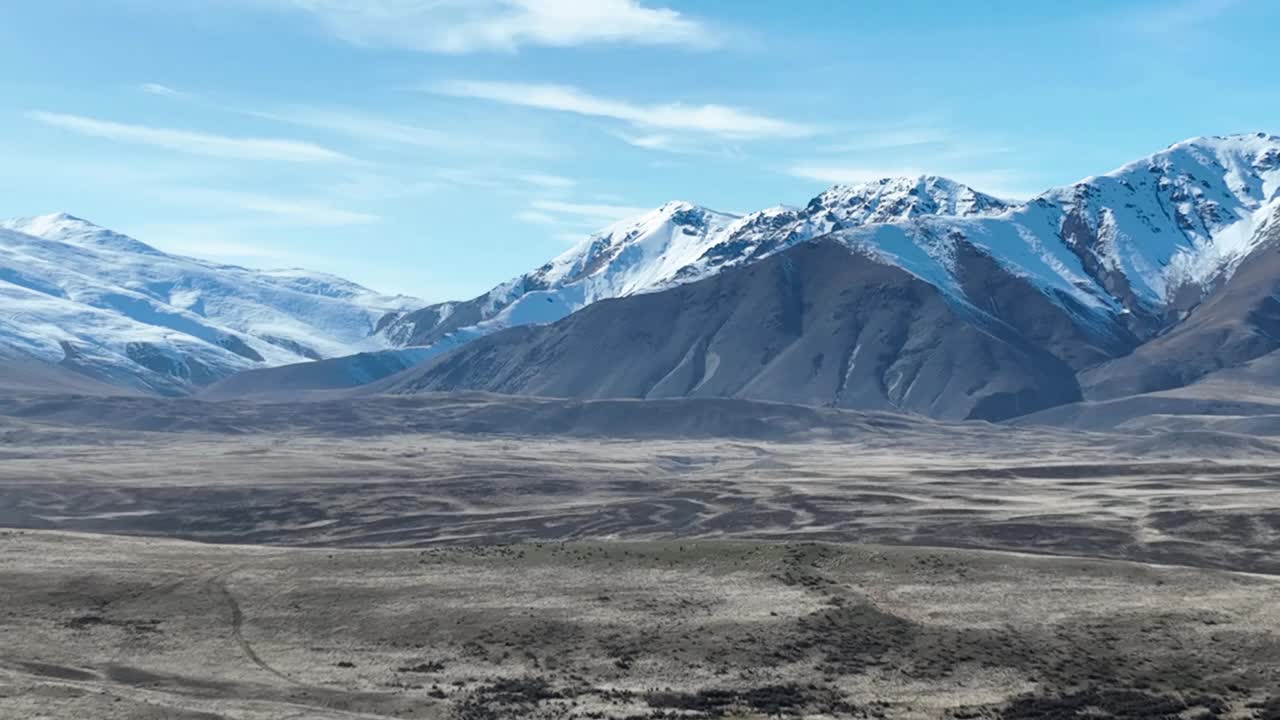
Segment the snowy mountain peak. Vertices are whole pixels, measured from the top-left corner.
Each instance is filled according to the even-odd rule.
[[[923,175],[916,177],[895,177],[849,185],[836,185],[813,199],[806,209],[811,213],[824,210],[832,212],[842,223],[858,225],[887,222],[898,222],[926,216],[942,215],[957,216],[994,215],[1007,211],[1012,205],[1000,199],[944,177]]]
[[[120,234],[68,213],[60,212],[51,214],[5,220],[0,220],[0,228],[6,229],[44,239],[78,245],[133,253],[152,254],[161,254],[158,250],[133,238]]]
[[[691,210],[701,210],[705,211],[706,209],[688,201],[678,200],[673,200],[665,203],[654,211],[659,214],[668,215]]]
[[[540,268],[498,286],[483,295],[463,303],[432,306],[407,315],[387,328],[385,334],[399,343],[430,345],[454,343],[513,325],[551,322],[597,300],[659,290],[712,275],[728,267],[750,263],[809,239],[866,224],[912,220],[928,215],[995,215],[1010,209],[1008,203],[943,177],[923,176],[916,178],[891,178],[876,182],[831,188],[803,208],[779,206],[742,216],[719,212],[686,201],[672,201],[641,215],[618,222],[590,236]]]
[[[648,283],[655,282],[697,259],[706,248],[708,239],[718,237],[737,217],[683,201],[673,201],[640,216],[620,221],[590,236],[576,246],[530,274],[522,285],[536,289],[562,286],[593,275],[611,278],[607,284],[619,283],[631,292]]]
[[[1101,176],[1091,176],[1071,186],[1050,190],[1032,201],[1031,205],[1057,213],[1062,239],[1135,310],[1146,309],[1155,312],[1182,297],[1178,304],[1195,303],[1218,279],[1227,277],[1255,245],[1259,227],[1280,195],[1280,138],[1264,132],[1238,135],[1191,138]]]
[[[690,202],[677,200],[668,202],[653,210],[638,216],[625,219],[616,223],[598,234],[617,234],[618,230],[626,231],[667,222],[686,227],[697,227],[719,217],[737,217],[726,213],[722,213]]]
[[[385,297],[341,278],[303,271],[262,272],[167,254],[141,242],[65,213],[0,221],[0,331],[0,352],[66,366],[109,383],[168,394],[182,393],[240,370],[380,349],[387,343],[374,333],[382,317],[422,305],[417,299]]]
[[[1177,150],[1194,148],[1217,153],[1233,153],[1250,157],[1256,160],[1269,155],[1271,164],[1280,158],[1277,154],[1280,150],[1280,136],[1263,132],[1219,136],[1197,136],[1174,144],[1164,151],[1155,154],[1155,158]]]
[[[1240,172],[1267,173],[1280,169],[1280,136],[1259,132],[1222,136],[1197,136],[1173,144],[1158,152],[1126,164],[1100,177],[1122,179],[1135,173],[1146,172],[1158,174],[1182,171],[1213,176]],[[1090,176],[1072,186],[1076,187],[1096,182],[1099,176]],[[1052,190],[1045,194],[1054,194],[1059,190]]]

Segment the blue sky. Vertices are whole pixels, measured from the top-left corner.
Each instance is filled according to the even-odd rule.
[[[172,251],[257,267],[301,266],[341,274],[381,290],[404,292],[435,300],[471,297],[560,253],[576,238],[629,214],[679,198],[733,213],[804,202],[832,183],[924,172],[949,176],[996,195],[1024,196],[1103,171],[1192,135],[1279,130],[1280,4],[1270,0],[1036,3],[1029,2],[677,0],[11,0],[0,6],[0,140],[0,217],[67,211]]]

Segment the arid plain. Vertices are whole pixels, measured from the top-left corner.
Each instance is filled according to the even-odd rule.
[[[577,404],[475,395],[405,401],[277,406],[191,403],[8,401],[0,427],[0,580],[5,646],[0,653],[0,717],[186,718],[367,717],[473,718],[950,717],[1280,717],[1280,474],[1270,440],[1198,431],[1121,436],[973,423],[950,425],[881,414],[829,412],[749,403]]]

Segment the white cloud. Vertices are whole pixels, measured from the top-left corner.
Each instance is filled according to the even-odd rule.
[[[238,222],[196,222],[148,223],[128,228],[128,233],[168,252],[203,258],[213,258],[225,261],[271,260],[276,261],[292,258],[292,254],[280,248],[261,243],[245,242],[242,238],[251,234],[251,229]]]
[[[647,213],[651,209],[617,204],[568,202],[544,199],[531,201],[528,208],[516,214],[515,219],[528,224],[546,227],[551,233],[551,237],[568,242],[577,242],[586,236],[618,221]]]
[[[155,83],[140,85],[140,90],[149,94],[176,100],[197,101],[204,107],[287,124],[327,131],[370,142],[397,144],[439,151],[453,152],[482,150],[542,158],[564,155],[564,149],[538,139],[510,137],[498,138],[496,133],[471,128],[466,132],[439,129],[410,124],[348,109],[295,105],[266,110],[213,102],[200,96]]]
[[[549,225],[553,226],[561,224],[561,220],[554,216],[548,213],[534,210],[526,210],[516,214],[516,219],[524,223],[543,225]]]
[[[319,162],[348,162],[352,159],[340,153],[312,143],[286,139],[258,138],[240,138],[196,132],[106,121],[77,115],[36,111],[29,113],[30,117],[44,124],[85,135],[121,142],[154,146],[185,153],[230,159],[261,160],[314,163]]]
[[[287,221],[291,225],[311,227],[337,227],[374,224],[383,220],[377,215],[340,209],[321,201],[306,199],[285,198],[253,193],[204,188],[181,188],[159,191],[159,195],[171,200],[199,205],[202,209],[212,207],[264,215]]]
[[[552,174],[502,167],[474,168],[437,167],[428,170],[429,175],[438,182],[447,185],[487,189],[507,194],[525,196],[533,194],[560,195],[574,187],[578,183],[574,179]]]
[[[359,113],[310,107],[294,107],[272,112],[250,110],[242,111],[246,114],[285,123],[328,130],[360,138],[434,149],[448,149],[456,146],[458,139],[452,134],[434,129],[405,124]]]
[[[914,148],[929,145],[938,145],[948,143],[951,138],[947,132],[931,128],[914,128],[876,131],[858,133],[855,138],[847,142],[835,144],[822,148],[828,152],[852,152]]]
[[[145,83],[138,86],[139,90],[148,94],[175,99],[192,97],[190,94],[159,83]]]
[[[224,109],[256,117],[343,134],[359,140],[402,145],[452,153],[486,151],[497,153],[542,158],[551,157],[561,153],[562,149],[540,140],[514,137],[497,137],[494,132],[444,130],[414,125],[354,111],[303,106],[268,111],[252,110],[230,107]]]
[[[662,7],[651,7],[637,0],[258,0],[264,3],[292,8],[309,13],[339,37],[355,45],[396,47],[420,51],[457,54],[484,51],[514,51],[523,46],[568,47],[596,44],[619,44],[706,47],[715,45],[715,37],[707,27],[677,11]]]
[[[666,134],[654,134],[634,135],[620,132],[619,136],[623,141],[633,146],[649,150],[677,151],[678,145],[674,138]]]
[[[373,224],[381,222],[381,218],[372,214],[348,211],[334,208],[321,204],[311,202],[243,194],[238,194],[233,199],[235,204],[242,209],[289,219],[303,225],[322,226],[343,226]]]
[[[560,215],[566,215],[583,220],[599,222],[613,222],[649,212],[651,208],[607,204],[579,203],[548,200],[536,200],[529,204],[533,210]]]
[[[550,174],[538,173],[523,174],[519,179],[528,184],[550,190],[561,190],[573,187],[577,182],[570,178]]]
[[[439,85],[433,89],[440,94],[493,101],[505,104],[619,120],[637,127],[655,130],[697,132],[742,139],[761,138],[793,138],[810,136],[814,132],[812,128],[780,119],[716,104],[689,105],[681,103],[639,104],[594,96],[577,88],[561,85],[466,81],[456,81]]]

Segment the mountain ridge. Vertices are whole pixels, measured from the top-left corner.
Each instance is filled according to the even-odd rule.
[[[802,209],[774,208],[738,218],[697,259],[640,291],[624,288],[552,323],[458,325],[439,338],[450,345],[444,353],[367,388],[368,393],[473,390],[586,397],[664,397],[673,391],[668,381],[691,361],[704,366],[677,395],[711,394],[848,407],[892,408],[939,417],[1000,419],[1083,398],[1105,386],[1104,376],[1136,363],[1128,372],[1141,378],[1151,364],[1132,360],[1147,342],[1157,342],[1209,300],[1246,282],[1239,269],[1269,277],[1270,269],[1256,271],[1270,212],[1280,204],[1280,137],[1254,134],[1190,139],[1101,175],[1047,191],[1022,204],[1006,203],[938,178],[892,179],[827,190]],[[819,342],[800,330],[785,339],[738,322],[727,335],[716,292],[669,305],[657,326],[640,297],[698,285],[780,255],[786,267],[798,246],[833,243],[859,262],[900,270],[946,301],[947,309],[930,309],[930,315],[997,340],[996,345],[968,343],[940,321],[924,324],[895,308],[882,308],[879,316],[849,320],[863,327],[910,327],[915,341],[950,359],[941,368],[921,364],[909,344],[882,348],[883,360],[851,406],[844,381],[822,380],[818,390],[793,381],[822,358],[856,356],[863,344],[855,341],[786,363],[777,358]],[[743,282],[716,291],[739,302],[763,303],[766,324],[791,312],[800,325],[821,321],[803,301],[785,313],[786,293],[768,284]],[[1020,352],[1024,358],[1046,353],[1072,372],[1049,372],[1057,388],[1035,379],[1022,394],[993,393],[990,405],[982,401],[983,373],[1040,372],[1053,362],[1010,360]],[[598,236],[545,267],[553,270],[576,263],[577,274],[544,273],[576,283],[603,271],[580,258],[606,257],[617,237]],[[1270,351],[1244,334],[1237,350],[1214,354],[1184,380]],[[725,366],[726,353],[709,350],[716,342],[742,356],[764,353],[759,367]],[[912,387],[943,388],[923,401],[894,396],[894,387],[906,376]],[[608,357],[630,369],[594,371],[565,347],[608,365]],[[671,334],[691,356],[673,357],[652,339]],[[876,276],[888,287],[918,287],[900,276]],[[931,188],[938,188],[964,202],[933,202]],[[709,329],[684,327],[682,316],[704,317]],[[971,377],[968,388],[957,394],[944,380]],[[716,386],[715,374],[738,373],[739,380]],[[1161,384],[1151,379],[1129,384],[1138,392]],[[627,333],[634,322],[649,328],[636,340]],[[1269,297],[1264,286],[1241,297]],[[847,263],[843,256],[828,254],[830,263]],[[600,336],[624,348],[619,355]],[[803,270],[822,278],[822,267]],[[509,296],[528,289],[512,284]],[[642,235],[632,230],[622,244]],[[828,334],[849,330],[837,324]],[[560,365],[575,368],[565,377]],[[701,212],[682,205],[679,212]]]
[[[814,237],[857,227],[922,224],[943,238],[952,230],[982,235],[981,219],[1010,216],[1019,237],[1002,239],[996,255],[1038,253],[1050,268],[1032,268],[1033,261],[1019,266],[1087,305],[1101,300],[1139,336],[1150,337],[1206,295],[1223,270],[1230,272],[1249,250],[1248,241],[1280,183],[1280,137],[1263,133],[1189,138],[1106,173],[1046,191],[1022,203],[1005,201],[943,177],[924,175],[833,186],[799,208],[777,206],[726,221],[729,215],[684,202],[670,202],[646,215],[622,221],[590,236],[554,260],[470,300],[432,305],[389,322],[384,332],[397,345],[461,344],[490,332],[526,322],[550,322],[599,299],[650,291],[702,278],[721,269],[756,260]],[[629,246],[653,241],[643,230],[665,212],[677,221],[699,215],[719,220],[720,233],[700,233],[697,258],[675,252],[650,267],[650,277],[611,283],[609,260]],[[909,240],[921,246],[921,232]],[[521,315],[526,306],[537,310]]]
[[[801,208],[778,206],[740,216],[719,212],[685,201],[671,201],[643,215],[620,221],[587,237],[556,258],[469,301],[436,304],[397,319],[384,330],[397,345],[427,345],[444,340],[456,343],[518,324],[554,321],[596,300],[656,290],[707,276],[724,268],[757,260],[781,249],[844,228],[872,222],[904,221],[931,212],[951,211],[963,216],[1002,212],[1009,208],[1003,201],[946,178],[923,176],[833,186]],[[636,271],[637,260],[649,261]]]
[[[376,321],[387,312],[421,303],[411,299],[382,296],[336,276],[302,271],[258,271],[165,253],[151,246],[66,213],[0,221],[0,298],[6,311],[0,318],[0,344],[28,357],[122,387],[166,395],[187,394],[197,387],[246,369],[348,354],[361,348],[380,349],[385,344],[374,332]]]

